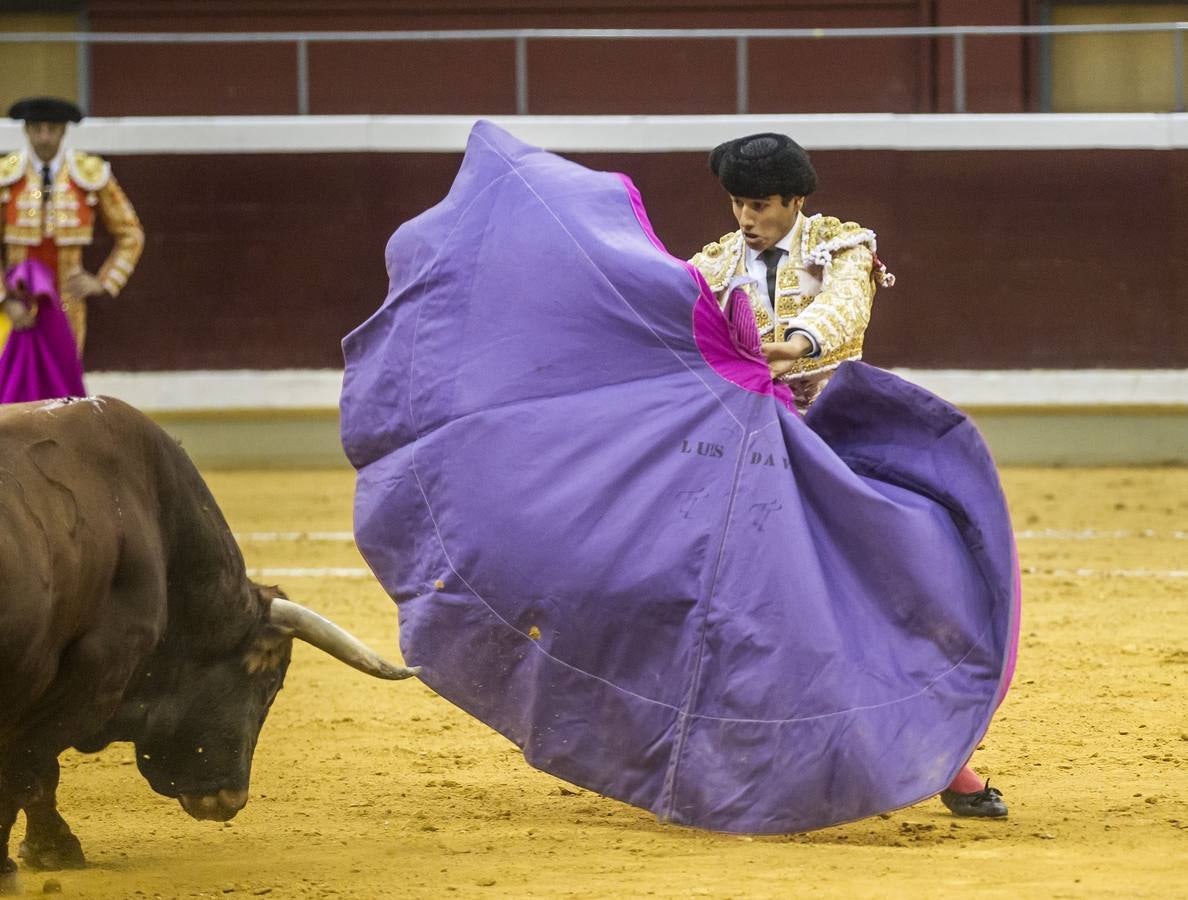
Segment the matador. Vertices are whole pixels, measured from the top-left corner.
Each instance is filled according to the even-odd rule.
[[[86,309],[88,301],[118,295],[129,279],[143,250],[144,232],[133,207],[113,175],[110,164],[99,156],[63,147],[67,125],[82,120],[82,111],[69,101],[47,96],[20,100],[9,109],[10,118],[23,120],[27,146],[0,158],[0,252],[5,272],[26,259],[38,259],[54,273],[63,307],[81,355],[86,336]],[[94,275],[83,269],[83,252],[94,240],[96,219],[101,221],[114,240],[112,250]],[[4,300],[4,286],[0,282],[0,301]]]

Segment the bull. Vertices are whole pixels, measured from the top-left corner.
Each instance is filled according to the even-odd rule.
[[[403,679],[418,671],[389,664],[349,633],[273,589],[249,581],[239,548],[207,486],[181,447],[142,413],[113,398],[90,398],[0,407],[0,893],[16,890],[16,864],[9,856],[9,837],[18,813],[24,809],[28,829],[19,853],[30,868],[50,869],[85,866],[82,846],[56,808],[60,753],[70,747],[93,753],[113,742],[133,741],[138,768],[153,790],[176,800],[195,819],[229,820],[246,804],[253,753],[261,727],[286,673],[294,639],[306,641],[367,674],[384,679]]]

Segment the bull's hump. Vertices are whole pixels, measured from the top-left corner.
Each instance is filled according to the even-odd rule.
[[[97,396],[69,397],[0,405],[0,427],[33,416],[57,417],[69,411],[73,415],[75,408],[89,409],[92,414],[97,411],[101,412],[108,403],[117,403],[128,406],[113,398]]]
[[[70,430],[78,420],[93,421],[97,419],[128,421],[137,419],[142,426],[152,427],[150,419],[129,404],[117,398],[106,396],[86,396],[61,398],[0,406],[0,433],[18,429],[46,433]]]

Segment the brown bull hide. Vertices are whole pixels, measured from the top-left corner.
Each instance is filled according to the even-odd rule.
[[[376,677],[403,678],[416,672],[386,663],[342,630],[248,580],[241,554],[213,497],[181,447],[149,419],[122,402],[105,397],[0,406],[0,892],[15,870],[7,845],[17,813],[24,808],[29,825],[21,853],[33,868],[83,866],[81,846],[55,808],[59,752],[71,746],[90,753],[113,741],[134,741],[138,766],[155,791],[177,799],[196,818],[230,819],[246,801],[251,759],[260,728],[287,670],[292,642],[312,620],[318,646]],[[270,604],[279,597],[285,615],[270,623]]]

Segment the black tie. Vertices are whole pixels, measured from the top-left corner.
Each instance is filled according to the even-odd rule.
[[[774,246],[762,252],[760,256],[766,267],[766,277],[768,296],[773,311],[778,317],[778,311],[776,307],[776,282],[778,266],[786,251],[781,248]]]
[[[43,181],[42,194],[43,206],[49,201],[52,189],[51,171],[49,164],[44,164],[41,171]]]

